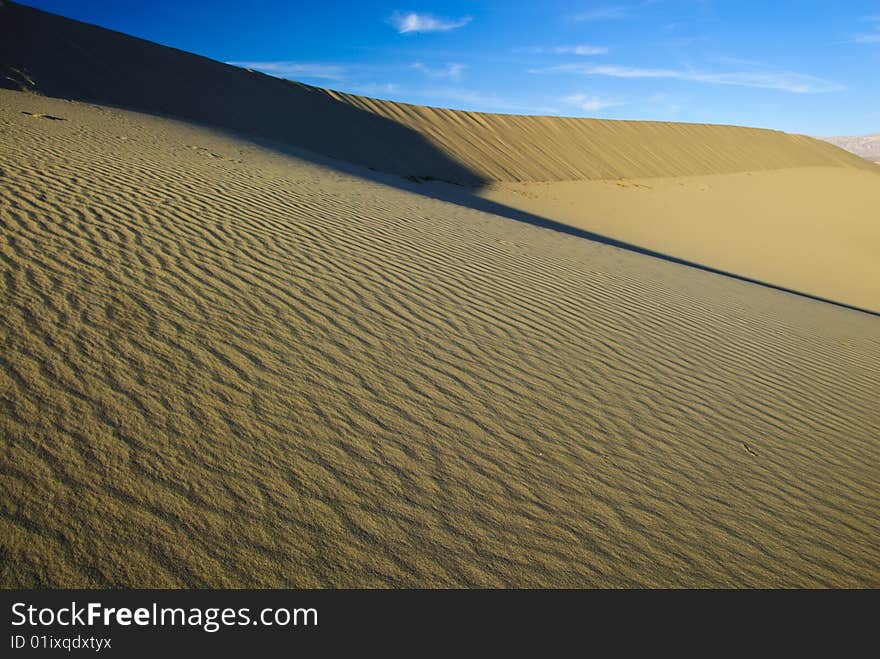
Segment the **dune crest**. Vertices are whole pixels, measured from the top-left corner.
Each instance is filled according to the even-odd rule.
[[[329,91],[333,98],[401,123],[427,138],[445,153],[478,174],[484,182],[514,182],[591,180],[705,175],[804,167],[837,166],[874,171],[870,163],[814,138],[771,130],[722,125],[488,114],[403,104]]]

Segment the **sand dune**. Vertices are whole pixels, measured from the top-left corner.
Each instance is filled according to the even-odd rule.
[[[747,128],[486,115],[387,103],[299,85],[8,3],[0,9],[2,86],[21,91],[0,90],[0,214],[4,312],[0,317],[0,382],[3,488],[0,497],[0,586],[299,586],[880,586],[880,317],[681,264],[678,259],[877,311],[877,167],[812,138]]]
[[[871,163],[816,139],[774,131],[732,126],[515,116],[465,112],[389,102],[325,90],[268,76],[7,2],[0,25],[0,62],[3,66],[2,86],[70,99],[84,100],[175,117],[260,136],[387,173],[472,184],[490,181],[532,181],[598,179],[711,174],[805,166],[844,166],[875,170]]]
[[[7,2],[0,21],[0,85],[56,97],[93,102],[183,119],[263,139],[277,148],[301,148],[323,156],[423,183],[439,180],[466,186],[463,191],[425,184],[420,192],[488,211],[481,199],[494,202],[490,212],[544,224],[559,222],[643,250],[870,311],[880,311],[880,266],[873,254],[880,238],[877,210],[880,170],[870,162],[816,139],[769,130],[729,126],[483,114],[394,103],[315,88],[232,66]],[[649,187],[642,178],[668,179]],[[606,186],[595,181],[615,181],[611,196]],[[559,186],[527,185],[536,182],[563,182]],[[751,177],[717,178],[749,172]],[[651,191],[670,188],[683,194]]]
[[[878,468],[880,345],[877,318],[454,205],[321,164],[171,120],[12,92],[0,92],[0,211],[5,309],[2,316],[3,486],[2,505],[3,585],[276,586],[880,586],[880,472]]]
[[[767,171],[703,176],[567,182],[493,184],[480,191],[479,197],[628,243],[768,283],[880,313],[880,178],[873,172],[839,167],[801,167]]]
[[[877,172],[870,163],[816,139],[769,130],[721,125],[486,114],[402,104],[328,91],[332,97],[376,115],[389,118],[424,136],[444,153],[477,174],[481,182],[560,181],[704,175],[798,167],[840,166]],[[413,166],[408,163],[406,172],[390,163],[381,170],[397,173],[413,173]]]

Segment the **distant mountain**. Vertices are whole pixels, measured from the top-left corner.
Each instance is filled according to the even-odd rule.
[[[880,132],[862,136],[847,136],[825,137],[819,138],[857,155],[872,161],[880,162]]]

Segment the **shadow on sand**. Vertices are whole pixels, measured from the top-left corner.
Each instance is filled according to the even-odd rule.
[[[517,221],[662,260],[813,300],[880,317],[880,313],[867,309],[788,288],[695,262],[573,226],[489,200],[479,196],[480,187],[485,184],[465,185],[439,180],[432,177],[402,177],[385,174],[346,163],[313,156],[308,153],[285,148],[281,145],[262,144],[323,166],[328,166],[347,174],[391,186],[438,200]]]
[[[487,182],[483,176],[454,160],[415,131],[399,123],[340,101],[324,90],[258,73],[13,3],[0,4],[0,87],[41,93],[48,96],[98,104],[196,123],[248,139],[270,148],[354,175],[443,201],[671,262],[874,315],[880,314],[682,259],[578,228],[481,198],[476,194]]]

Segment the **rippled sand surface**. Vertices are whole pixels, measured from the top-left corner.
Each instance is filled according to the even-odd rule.
[[[880,318],[434,199],[306,156],[284,155],[248,141],[168,119],[0,90],[0,210],[3,312],[0,316],[0,383],[3,485],[0,494],[0,583],[5,586],[880,586]]]

